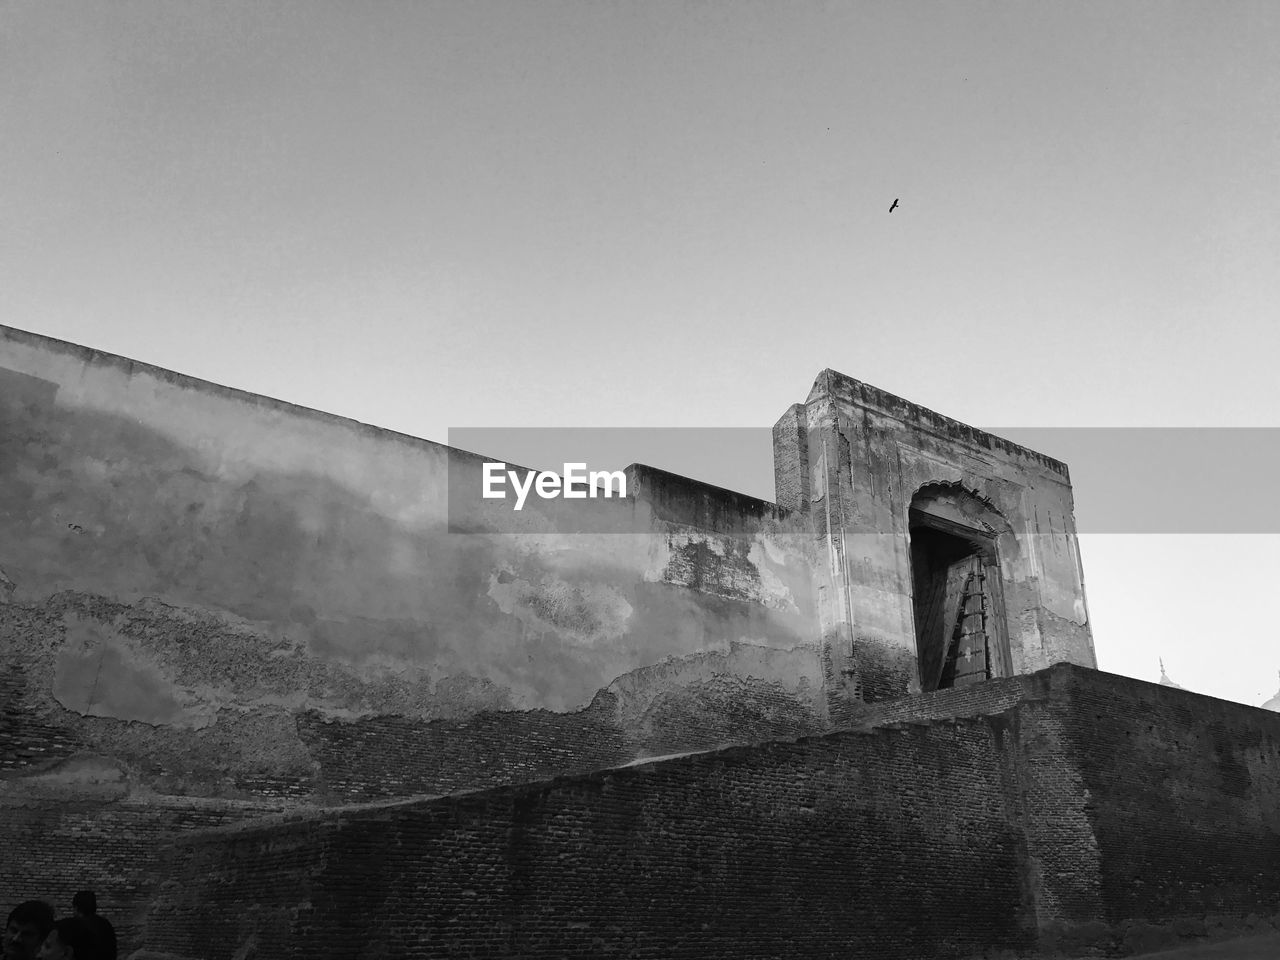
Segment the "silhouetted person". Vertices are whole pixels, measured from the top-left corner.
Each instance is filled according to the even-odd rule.
[[[48,903],[33,900],[24,902],[15,907],[8,916],[3,941],[3,960],[35,960],[39,949],[54,925],[54,911]]]
[[[93,891],[79,891],[73,896],[72,905],[76,917],[83,919],[92,927],[98,939],[99,960],[117,960],[117,938],[112,924],[105,918],[98,915],[96,896]]]
[[[78,916],[57,920],[39,949],[38,960],[102,960],[98,947],[98,935],[88,919]]]

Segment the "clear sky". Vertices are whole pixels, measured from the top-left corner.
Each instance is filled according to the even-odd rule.
[[[1280,294],[1280,3],[1266,2],[607,2],[83,2],[9,0],[0,5],[0,322],[439,441],[458,426],[769,427],[826,366],[981,427],[1277,427]],[[1280,637],[1273,610],[1280,574],[1280,536],[1187,534],[1082,537],[1088,595],[1102,668],[1155,680],[1158,655],[1184,687],[1256,704],[1280,687]],[[1080,504],[1100,478],[1073,471]],[[1151,484],[1168,484],[1177,465],[1151,465]],[[770,497],[745,470],[740,490]]]

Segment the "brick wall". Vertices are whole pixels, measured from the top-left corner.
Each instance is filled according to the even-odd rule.
[[[449,793],[506,784],[544,780],[561,774],[584,772],[625,764],[636,758],[819,733],[824,728],[805,703],[776,684],[753,678],[722,676],[684,685],[656,696],[639,712],[619,703],[617,694],[603,691],[583,710],[563,714],[544,710],[486,712],[462,719],[428,721],[389,716],[330,721],[310,711],[298,715],[298,734],[319,767],[319,794],[326,802],[341,803]]]
[[[783,510],[803,513],[808,511],[810,502],[808,438],[804,404],[794,404],[775,424],[772,432],[775,474],[775,495],[778,506]]]
[[[57,707],[32,692],[47,682],[46,675],[52,672],[46,662],[26,660],[20,655],[20,647],[31,638],[36,638],[34,645],[45,645],[56,630],[56,614],[11,603],[0,604],[0,773],[8,774],[66,758],[84,748],[80,738],[61,721]]]
[[[326,795],[339,803],[428,794],[441,794],[480,787],[544,779],[563,772],[586,771],[624,763],[633,757],[618,726],[611,696],[601,696],[586,710],[565,714],[546,711],[492,712],[454,721],[425,721],[387,716],[348,721],[325,720],[311,711],[298,716],[298,732],[319,765]]]
[[[165,885],[148,919],[146,943],[147,951],[172,952],[194,958],[242,956],[268,958],[289,957],[296,941],[315,923],[316,880],[327,868],[332,833],[345,823],[338,817],[327,820],[286,821],[223,831],[217,844],[181,842],[167,852],[172,858],[170,876],[179,880]],[[375,922],[374,918],[354,908],[334,923],[337,931]],[[348,881],[365,879],[367,865],[352,864],[344,872]],[[358,907],[359,882],[350,887],[351,906]]]
[[[252,938],[273,945],[259,957],[673,957],[970,956],[985,950],[1023,950],[1035,940],[1032,920],[1002,718],[905,726],[739,748],[521,787],[511,787],[225,835],[208,835],[181,845],[175,884],[168,884],[149,921],[147,946],[186,956],[226,960]]]
[[[1063,664],[1040,673],[876,707],[873,726],[426,801],[345,810],[288,824],[209,832],[178,843],[172,876],[150,915],[146,945],[205,960],[245,957],[752,957],[1121,955],[1200,935],[1244,930],[1280,916],[1280,715]]]
[[[1280,765],[1280,715],[1235,703],[1061,663],[1047,671],[875,705],[861,720],[865,723],[996,713],[1017,706],[1013,721],[1020,746],[1019,780],[1029,817],[1025,826],[1032,870],[1037,876],[1037,919],[1045,949],[1125,951],[1158,947],[1189,937],[1252,929],[1280,916]]]
[[[992,680],[978,684],[932,691],[890,701],[882,701],[867,707],[856,716],[856,722],[867,724],[991,715],[998,714],[1015,707],[1027,700],[1048,695],[1047,674],[1040,673]]]
[[[3,852],[0,874],[0,905],[6,913],[17,903],[30,899],[43,899],[53,906],[58,916],[71,915],[70,900],[76,891],[89,888],[97,893],[100,913],[111,920],[117,931],[122,958],[139,946],[145,912],[164,873],[164,846],[174,836],[261,816],[273,809],[264,805],[175,798],[101,800],[83,795],[78,801],[7,797],[0,801],[0,848]]]
[[[1059,798],[1062,806],[1074,803],[1088,822],[1099,861],[1098,898],[1104,922],[1123,939],[1150,945],[1181,936],[1213,933],[1216,928],[1251,928],[1263,919],[1280,917],[1280,714],[1127,678],[1077,669],[1053,670],[1054,696],[1043,704],[1061,733],[1061,746],[1079,772],[1078,793]]]
[[[1280,914],[1280,715],[1065,664],[1040,673],[874,706],[857,729],[419,801],[287,815],[292,819],[204,831],[268,813],[273,803],[111,796],[109,782],[78,793],[0,797],[0,844],[6,852],[0,903],[48,898],[62,913],[75,889],[94,888],[126,943],[196,958],[386,956],[670,957],[971,956],[997,951],[1113,955],[1216,932],[1244,930]],[[537,774],[535,741],[554,753],[562,719],[548,714],[546,730],[511,744],[512,765],[530,750],[523,776]],[[465,760],[443,730],[427,754],[445,767]],[[418,730],[379,730],[374,743],[400,743],[410,765]],[[362,744],[354,739],[332,747],[353,764]],[[614,747],[602,736],[601,762]]]

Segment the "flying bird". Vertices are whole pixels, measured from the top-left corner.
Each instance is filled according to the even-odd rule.
[[[893,212],[897,207],[899,203],[899,198],[895,198],[895,199],[889,209],[889,212]]]

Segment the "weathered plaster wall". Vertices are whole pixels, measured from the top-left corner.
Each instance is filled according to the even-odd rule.
[[[873,701],[907,692],[914,657],[899,508],[926,483],[958,483],[990,500],[1020,531],[1001,553],[1019,612],[1017,669],[1092,655],[1070,528],[1070,496],[1061,465],[889,399],[854,401],[831,386],[776,430],[781,507],[649,468],[630,467],[628,499],[528,505],[520,515],[480,497],[480,457],[0,326],[0,805],[0,844],[32,850],[45,826],[59,835],[38,870],[30,858],[0,875],[0,902],[58,895],[74,877],[90,878],[129,923],[153,888],[157,851],[169,832],[279,809],[464,791],[625,765],[635,759],[823,732]],[[130,850],[140,866],[118,866]]]
[[[949,488],[986,506],[999,523],[987,530],[996,538],[1005,599],[1013,673],[1027,673],[1061,661],[1097,666],[1087,616],[1069,478],[1065,464],[966,426],[830,370],[821,373],[805,403],[793,406],[774,428],[778,502],[807,517],[821,555],[817,588],[834,711],[854,697],[874,701],[918,690],[910,553],[909,511],[918,493]],[[980,525],[981,518],[956,517]]]
[[[582,769],[735,736],[720,708],[757,716],[755,735],[797,733],[825,722],[806,542],[787,533],[771,505],[634,467],[632,497],[588,502],[570,517],[562,507],[527,506],[516,529],[495,503],[448,497],[449,481],[480,491],[479,457],[7,328],[0,328],[0,621],[3,667],[25,677],[1,759],[12,778],[84,752],[111,757],[137,789],[216,796],[327,800],[475,786],[510,776]],[[421,731],[421,743],[466,743],[473,776],[447,769],[447,746],[400,771],[405,730]],[[366,748],[364,767],[339,758],[354,737]]]

